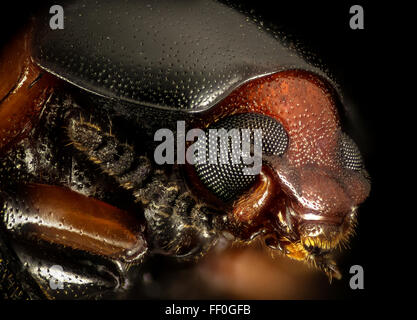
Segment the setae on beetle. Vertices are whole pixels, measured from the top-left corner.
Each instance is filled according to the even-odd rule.
[[[105,291],[125,291],[132,281],[131,272],[151,255],[159,254],[192,262],[205,255],[221,238],[245,244],[259,238],[273,251],[317,266],[331,278],[341,278],[331,254],[347,241],[354,230],[358,207],[370,193],[370,181],[357,146],[342,128],[341,112],[343,104],[338,87],[319,67],[310,64],[275,33],[235,5],[212,0],[182,1],[99,1],[75,0],[64,3],[65,28],[51,29],[49,11],[40,11],[0,54],[0,199],[1,203],[0,274],[2,294],[9,298],[99,298]],[[164,140],[155,133],[164,128],[179,138],[171,148],[166,147],[164,157],[184,160],[188,151],[214,161],[161,163],[154,158]],[[233,160],[235,147],[242,147],[249,140],[249,153],[262,160],[259,172],[247,175],[248,164]],[[229,134],[210,140],[213,129]],[[199,129],[199,136],[183,136],[192,129]],[[209,140],[210,148],[201,142]]]

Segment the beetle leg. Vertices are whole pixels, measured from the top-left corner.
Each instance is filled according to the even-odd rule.
[[[142,183],[149,175],[151,171],[151,165],[149,159],[144,156],[136,156],[133,147],[125,143],[120,143],[117,138],[110,133],[105,132],[98,126],[89,122],[85,122],[82,118],[79,120],[72,118],[68,127],[68,135],[74,147],[86,154],[91,161],[99,165],[103,171],[114,178],[121,187],[128,190],[141,187]]]
[[[1,212],[3,219],[2,230],[10,236],[10,246],[28,274],[35,280],[44,295],[49,298],[64,298],[93,297],[104,291],[122,290],[128,286],[127,273],[130,266],[140,264],[148,251],[143,221],[130,212],[124,211],[98,200],[90,198],[65,188],[55,186],[38,184],[25,184],[0,194],[3,201]],[[51,284],[52,280],[62,283],[61,290],[57,290],[56,284]]]
[[[215,242],[216,236],[216,232],[211,220],[217,214],[212,209],[199,203],[187,192],[180,193],[180,188],[174,181],[168,182],[164,175],[156,175],[150,183],[144,188],[139,191],[136,195],[143,203],[146,203],[144,211],[148,227],[150,231],[152,244],[154,245],[155,251],[186,260],[197,259],[205,254]]]
[[[196,202],[187,191],[183,192],[178,172],[174,172],[169,178],[164,170],[153,170],[153,179],[147,180],[151,173],[151,164],[148,158],[144,156],[136,157],[132,147],[122,143],[114,136],[105,132],[97,125],[81,120],[72,119],[68,129],[68,135],[74,146],[80,151],[87,155],[90,160],[99,165],[102,170],[114,178],[124,188],[132,191],[137,201],[143,205],[152,244],[156,252],[185,259],[203,256],[213,243],[215,236],[215,232],[208,218],[207,211],[212,210]]]
[[[120,291],[124,285],[124,276],[119,271],[115,264],[105,259],[68,248],[65,250],[58,250],[53,246],[42,245],[41,247],[35,243],[24,242],[14,239],[10,241],[10,246],[15,254],[21,265],[24,266],[23,270],[31,277],[39,289],[38,297],[44,296],[49,299],[57,299],[98,298],[104,294],[108,294]]]
[[[147,252],[147,245],[143,235],[144,226],[136,216],[95,199],[90,198],[61,187],[37,184],[19,186],[14,192],[3,193],[4,203],[1,211],[6,231],[13,236],[35,242],[39,241],[88,252],[93,254],[128,263],[139,263]]]

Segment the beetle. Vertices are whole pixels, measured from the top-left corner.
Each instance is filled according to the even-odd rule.
[[[354,229],[358,207],[370,193],[370,183],[358,147],[342,129],[340,112],[343,104],[337,84],[320,68],[310,64],[297,52],[287,46],[279,37],[233,5],[209,0],[187,1],[88,1],[74,0],[65,5],[65,29],[55,30],[50,29],[48,12],[37,15],[25,31],[14,40],[3,54],[2,84],[0,114],[2,167],[0,171],[3,226],[1,238],[2,278],[12,282],[2,287],[14,288],[9,296],[59,298],[98,297],[108,290],[122,291],[129,287],[133,270],[144,262],[148,255],[159,254],[184,260],[197,260],[213,247],[220,237],[242,242],[262,239],[266,246],[291,258],[308,262],[324,270],[330,278],[341,276],[332,258],[333,251],[347,241]],[[245,165],[224,160],[220,148],[207,149],[207,154],[221,163],[196,163],[157,165],[153,156],[158,144],[153,140],[158,129],[167,128],[175,132],[179,123],[184,123],[186,130],[200,128],[208,140],[210,130],[257,129],[262,131],[262,167],[258,174],[244,174]],[[175,150],[177,157],[185,157],[178,144]],[[226,156],[231,154],[231,141],[227,140]],[[205,139],[199,136],[195,146]]]

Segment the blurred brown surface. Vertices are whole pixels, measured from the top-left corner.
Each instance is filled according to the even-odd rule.
[[[303,262],[293,260],[277,252],[271,257],[272,251],[257,243],[247,246],[234,246],[224,249],[219,245],[212,250],[209,254],[196,263],[175,263],[170,259],[154,256],[146,267],[142,268],[140,279],[126,297],[118,298],[175,299],[240,299],[244,300],[321,299],[337,299],[351,297],[353,292],[349,286],[349,274],[344,270],[342,280],[334,280],[331,284],[323,272]]]
[[[266,249],[255,246],[245,248],[232,248],[220,253],[215,253],[207,257],[207,259],[197,267],[197,271],[208,287],[212,290],[222,294],[225,298],[234,299],[301,299],[322,298],[326,296],[325,288],[329,286],[327,279],[320,271],[308,266],[307,264],[287,258],[281,255],[275,254],[274,257]]]

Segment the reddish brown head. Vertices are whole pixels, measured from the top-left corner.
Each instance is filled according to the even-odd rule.
[[[370,191],[370,184],[359,152],[354,142],[342,131],[337,109],[337,99],[333,91],[325,81],[314,75],[300,71],[285,71],[250,81],[242,86],[222,101],[215,111],[208,116],[210,123],[236,114],[257,113],[275,119],[283,128],[286,134],[285,150],[277,155],[262,153],[263,166],[262,171],[248,190],[229,201],[230,207],[229,222],[234,233],[241,238],[249,239],[260,233],[264,235],[267,244],[280,249],[293,258],[312,261],[324,268],[329,274],[338,275],[329,259],[323,259],[330,251],[346,240],[353,229],[357,208],[367,197]]]

